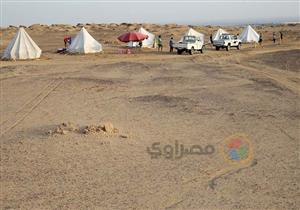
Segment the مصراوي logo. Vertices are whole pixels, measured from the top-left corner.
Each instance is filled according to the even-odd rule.
[[[253,149],[251,143],[248,139],[246,135],[242,134],[237,134],[229,137],[225,139],[220,149],[224,156],[225,160],[231,164],[243,164],[247,163],[253,159]]]

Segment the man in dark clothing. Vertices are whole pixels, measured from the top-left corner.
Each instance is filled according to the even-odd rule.
[[[169,42],[169,46],[171,54],[173,51],[173,49],[174,41],[172,36]]]
[[[212,48],[213,46],[213,35],[211,33],[210,37],[210,41]]]
[[[280,45],[282,42],[283,38],[283,34],[284,33],[280,32]]]
[[[263,47],[262,42],[263,42],[263,38],[261,33],[259,36],[259,44],[262,48]]]

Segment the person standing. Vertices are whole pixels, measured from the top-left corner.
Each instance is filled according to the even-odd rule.
[[[261,33],[260,32],[259,39],[259,44],[262,48],[263,47],[262,42],[263,42],[263,38]]]
[[[72,37],[70,36],[69,35],[68,44],[71,45],[72,41]]]
[[[284,33],[280,32],[280,45],[282,43],[283,39],[283,34]]]
[[[174,47],[174,41],[172,36],[169,41],[170,54],[171,53],[173,52],[173,47],[174,49],[173,45]]]
[[[213,36],[214,35],[210,34],[210,40],[211,46],[213,49]]]
[[[163,49],[162,41],[161,36],[162,35],[159,35],[157,40],[158,50],[158,51],[162,51]]]
[[[64,45],[66,49],[67,47],[69,36],[65,36],[64,39]]]
[[[273,42],[275,45],[276,41],[276,34],[277,33],[273,32]]]
[[[210,43],[213,44],[213,37],[211,33],[210,36]]]
[[[71,36],[65,36],[64,38],[64,42],[65,48],[66,48],[71,45]]]

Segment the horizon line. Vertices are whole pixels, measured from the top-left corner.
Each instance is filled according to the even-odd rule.
[[[254,25],[270,25],[291,24],[300,24],[299,18],[298,20],[294,21],[295,20],[280,21],[280,20],[272,22],[270,21],[260,22],[259,20],[255,21],[243,21],[234,23],[230,21],[221,22],[217,23],[217,21],[209,23],[184,23],[168,22],[164,23],[150,22],[144,21],[146,22],[88,22],[68,23],[57,23],[59,22],[53,23],[41,23],[21,24],[7,24],[5,27],[4,25],[0,26],[2,28],[7,28],[11,26],[17,27],[24,26],[29,27],[33,25],[45,25],[49,26],[54,25],[69,25],[76,26],[80,24],[84,25],[91,24],[107,24],[105,25],[115,24],[119,25],[126,24],[137,24],[141,25],[144,24],[163,25],[174,24],[178,25],[182,25],[201,26],[233,26]]]

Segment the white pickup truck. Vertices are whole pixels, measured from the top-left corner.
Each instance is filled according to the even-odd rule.
[[[218,50],[221,48],[226,48],[227,51],[229,51],[231,47],[235,47],[239,50],[241,47],[241,42],[242,42],[236,35],[228,34],[222,34],[218,40],[214,40],[213,42],[213,46],[215,46],[217,51]]]
[[[196,51],[201,51],[199,52],[203,53],[204,44],[203,41],[200,40],[200,37],[192,36],[184,36],[182,40],[182,41],[179,42],[174,44],[173,47],[177,50],[177,54],[181,54],[184,52],[186,52],[190,54],[191,55]]]

